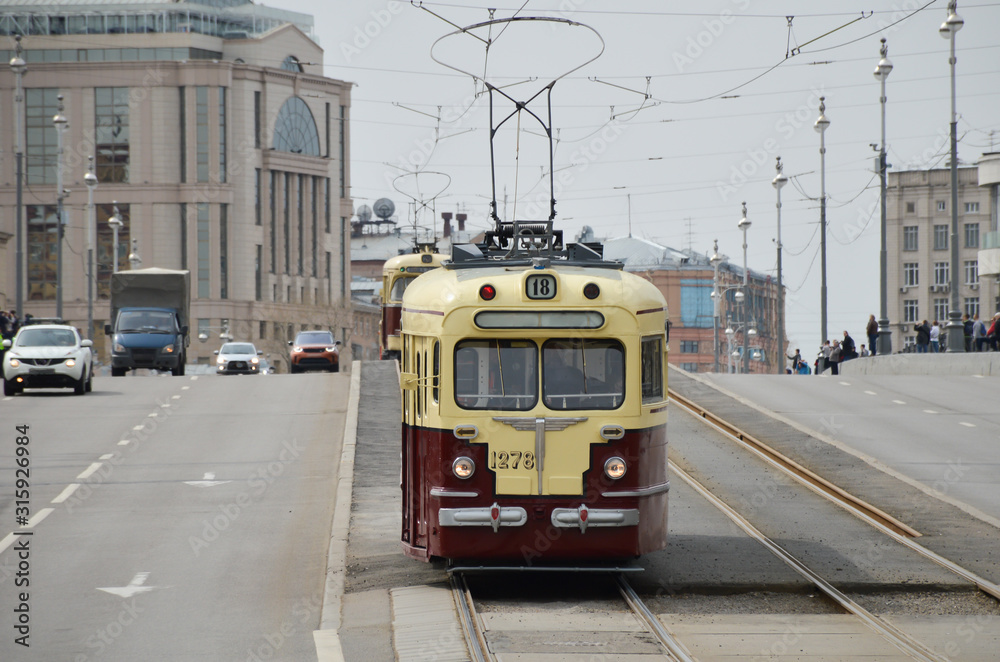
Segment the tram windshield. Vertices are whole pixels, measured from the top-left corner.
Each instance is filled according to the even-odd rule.
[[[539,396],[539,347],[530,341],[476,339],[463,341],[456,346],[455,367],[455,395],[458,406],[468,409],[524,410],[534,408]],[[541,391],[546,406],[553,410],[617,409],[624,401],[624,349],[618,340],[560,339],[548,341],[541,346]]]
[[[538,398],[538,370],[537,345],[528,341],[490,340],[468,340],[459,343],[456,348],[455,371],[455,388],[456,400],[460,407],[472,409],[527,410],[535,406]]]
[[[558,339],[548,341],[542,347],[542,388],[544,404],[549,408],[559,410],[586,409],[615,409],[624,401],[624,349],[618,340]]]
[[[416,277],[401,277],[396,279],[392,284],[389,297],[389,302],[401,302],[406,288],[415,278]]]

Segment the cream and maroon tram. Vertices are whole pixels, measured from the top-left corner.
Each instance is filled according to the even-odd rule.
[[[534,565],[580,560],[625,559],[664,548],[667,534],[667,312],[665,299],[655,286],[579,243],[543,258],[493,259],[472,245],[455,246],[451,261],[411,282],[403,297],[401,377],[402,395],[402,542],[406,554],[417,559],[492,560]]]
[[[397,256],[387,260],[383,266],[382,287],[380,300],[381,306],[381,317],[379,327],[380,359],[398,359],[400,352],[400,328],[401,306],[403,293],[412,280],[423,273],[438,267],[447,256],[433,252],[433,247],[421,245],[414,252]]]

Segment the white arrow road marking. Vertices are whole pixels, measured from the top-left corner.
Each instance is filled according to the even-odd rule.
[[[214,480],[216,475],[212,472],[206,472],[204,475],[203,480],[197,481],[183,481],[189,485],[203,487],[210,487],[231,482],[230,480],[220,481]]]
[[[99,587],[97,589],[126,599],[140,593],[148,592],[161,587],[157,586],[143,586],[149,576],[150,572],[140,572],[135,575],[127,586],[121,587]]]

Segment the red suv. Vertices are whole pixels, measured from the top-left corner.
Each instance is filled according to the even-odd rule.
[[[289,366],[292,374],[310,370],[322,370],[333,372],[339,372],[339,347],[342,341],[334,340],[333,335],[330,331],[313,330],[300,332],[293,341],[288,341],[291,348]]]

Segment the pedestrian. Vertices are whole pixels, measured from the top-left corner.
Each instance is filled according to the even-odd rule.
[[[829,359],[832,348],[829,340],[825,340],[820,350],[816,360],[815,373],[817,375],[822,374],[829,366]]]
[[[850,360],[856,358],[858,356],[853,338],[849,334],[847,330],[843,331],[844,339],[841,344],[842,354],[841,361]]]
[[[930,351],[937,354],[940,350],[940,341],[941,329],[937,320],[934,320],[930,329],[930,333],[929,337],[930,341]]]
[[[868,338],[868,344],[872,356],[876,355],[877,351],[878,325],[874,314],[871,314],[866,327],[866,334]]]
[[[839,341],[834,340],[832,346],[828,362],[829,362],[832,375],[839,375],[839,365],[842,360],[843,352],[842,347]]]
[[[916,333],[916,349],[917,353],[927,353],[930,341],[930,327],[927,322],[927,320],[923,320],[921,324],[915,325],[914,330]]]
[[[997,334],[1000,329],[1000,311],[994,315],[991,325],[987,331],[986,341],[991,351],[997,351],[998,347],[998,339]]]
[[[859,356],[863,358],[872,355],[867,348],[865,344],[861,344],[860,347]]]
[[[975,345],[975,352],[984,352],[983,347],[986,342],[987,328],[984,322],[979,317],[977,312],[973,317],[974,321],[973,326],[973,338]]]
[[[802,360],[799,348],[795,348],[795,354],[790,356],[786,355],[788,359],[792,360],[792,369],[797,372],[798,365]]]
[[[965,352],[972,352],[973,328],[973,322],[968,313],[963,314],[963,329]]]
[[[810,369],[808,365],[804,360],[800,360],[797,365],[796,370],[797,374],[804,375],[810,375]]]

